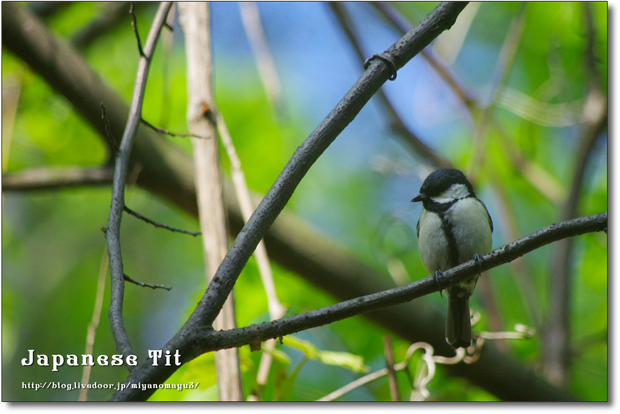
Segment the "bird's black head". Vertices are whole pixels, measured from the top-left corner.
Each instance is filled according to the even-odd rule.
[[[437,169],[427,176],[420,189],[420,195],[414,198],[412,201],[422,201],[426,198],[437,197],[445,193],[452,186],[456,184],[461,184],[466,187],[470,195],[476,197],[472,186],[463,173],[459,170],[451,168],[444,168],[442,169]]]

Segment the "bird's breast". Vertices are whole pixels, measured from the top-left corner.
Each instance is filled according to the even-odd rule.
[[[475,198],[471,197],[459,201],[452,206],[444,215],[444,219],[451,223],[451,231],[456,243],[459,254],[459,264],[471,260],[475,254],[484,254],[490,252],[492,245],[492,234],[487,211],[483,204]]]
[[[445,271],[454,266],[470,260],[477,254],[485,254],[491,250],[491,229],[487,211],[481,202],[475,198],[469,197],[458,201],[443,213],[436,213],[423,209],[420,216],[419,225],[419,242],[418,246],[422,262],[429,274],[439,270]],[[454,264],[451,259],[450,243],[449,238],[454,240],[453,247],[457,249],[458,263]]]
[[[449,268],[448,243],[442,228],[442,221],[439,215],[423,209],[420,216],[419,238],[418,247],[421,260],[426,270],[430,273],[440,270],[446,270]]]

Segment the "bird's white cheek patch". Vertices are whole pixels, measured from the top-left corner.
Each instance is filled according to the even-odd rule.
[[[438,203],[445,203],[450,202],[456,199],[463,198],[469,196],[469,191],[464,184],[453,184],[445,191],[436,197],[431,197],[432,200]]]

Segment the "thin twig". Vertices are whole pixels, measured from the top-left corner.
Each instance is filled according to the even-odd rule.
[[[477,109],[475,100],[460,84],[446,66],[437,59],[434,56],[429,50],[425,49],[419,53],[446,83],[465,106],[471,112]],[[384,16],[391,24],[395,28],[399,31],[401,35],[408,31],[412,28],[400,18],[396,13],[393,8],[386,3],[373,1],[370,4]]]
[[[471,182],[475,182],[477,175],[480,170],[483,163],[488,132],[492,122],[494,112],[503,87],[509,74],[524,30],[526,17],[526,3],[522,4],[509,29],[500,53],[497,66],[491,86],[490,101],[488,105],[484,110],[479,120],[474,139],[472,155],[467,171],[467,175]]]
[[[232,178],[235,191],[245,223],[249,220],[255,207],[252,203],[244,172],[241,167],[241,163],[236,151],[225,121],[219,110],[215,109],[215,116],[218,132],[223,145],[230,161]],[[275,286],[267,252],[263,240],[257,246],[254,255],[256,259],[262,283],[267,297],[269,314],[271,320],[275,320],[283,316],[286,310],[277,297]],[[276,342],[272,339],[265,344],[265,349],[261,356],[256,382],[259,395],[255,396],[257,399],[267,382],[272,360],[272,355],[271,351],[275,348]]]
[[[226,215],[224,209],[220,166],[218,152],[218,142],[215,138],[217,134],[213,116],[215,105],[213,93],[213,68],[210,15],[210,5],[206,3],[189,3],[181,2],[179,6],[179,20],[184,33],[187,64],[187,122],[189,131],[196,134],[215,137],[209,140],[192,139],[195,170],[195,181],[200,223],[202,234],[205,275],[210,287],[216,284],[215,274],[229,246]],[[219,401],[243,401],[243,392],[238,351],[236,348],[220,350],[214,354],[218,391]],[[236,327],[233,287],[231,283],[217,314],[209,323],[215,330],[232,329]]]
[[[140,122],[142,105],[150,61],[154,51],[156,43],[169,10],[172,3],[162,3],[158,10],[148,35],[144,50],[141,49],[141,56],[139,60],[135,84],[126,125],[118,152],[116,157],[114,179],[112,191],[112,198],[106,236],[110,260],[111,294],[109,316],[113,336],[119,353],[126,356],[135,354],[130,344],[124,324],[122,314],[124,290],[124,278],[122,258],[120,246],[120,228],[123,209],[125,205],[124,194],[128,171],[128,164],[134,138]],[[126,366],[130,370],[134,367]]]
[[[124,280],[142,287],[148,287],[154,289],[164,289],[169,291],[173,288],[164,285],[158,284],[153,284],[141,282],[135,280],[131,278],[127,275],[123,273]]]
[[[16,74],[3,76],[2,89],[2,123],[1,127],[2,137],[2,172],[4,173],[8,168],[12,140],[19,101],[22,89],[23,81],[26,71],[20,71]]]
[[[135,2],[131,2],[129,13],[131,15],[132,21],[132,26],[136,37],[137,45],[141,57],[142,57],[148,60],[150,60],[150,58],[145,54],[143,49],[142,46],[139,34],[137,24],[137,19],[134,10],[135,6]]]
[[[104,294],[105,290],[105,284],[108,268],[108,262],[107,247],[104,251],[101,262],[95,298],[95,303],[92,317],[87,329],[87,334],[85,354],[92,356],[96,332],[100,321]],[[87,401],[88,386],[92,365],[86,364],[84,366],[81,382],[83,386],[80,390],[79,401]]]
[[[339,389],[321,398],[316,401],[332,401],[351,391],[356,388],[376,380],[388,374],[388,369],[386,368],[381,369],[366,375],[356,380],[351,382]]]
[[[201,235],[201,232],[193,232],[182,229],[172,227],[165,224],[159,223],[148,218],[144,216],[137,212],[130,209],[126,206],[124,206],[124,210],[128,213],[138,218],[139,219],[151,224],[156,227],[165,229],[169,230],[173,232],[177,232],[191,235],[195,237],[196,236]]]
[[[394,359],[392,351],[391,340],[390,336],[383,336],[384,347],[384,351],[386,358],[386,364],[389,388],[392,401],[400,401],[398,390],[398,386],[396,377],[396,373],[394,367]]]
[[[79,186],[85,186],[108,185],[112,183],[114,172],[111,167],[97,167],[93,168],[73,167],[52,167],[48,168],[38,168],[15,172],[6,173],[2,175],[2,191],[25,191],[54,189]]]
[[[163,133],[168,135],[180,137],[193,137],[203,139],[211,139],[211,137],[206,136],[202,136],[190,133],[175,133],[165,129],[158,127],[155,126],[146,121],[147,120],[142,119],[141,122],[150,128],[157,132]]]
[[[216,110],[217,129],[231,164],[231,173],[236,195],[241,209],[243,218],[247,222],[250,218],[255,207],[251,200],[250,194],[240,160],[237,154],[231,137],[223,117],[220,112]],[[268,300],[269,313],[272,320],[280,317],[285,313],[285,309],[281,304],[277,296],[274,282],[267,252],[262,240],[258,245],[254,254],[256,258],[261,278]]]
[[[239,2],[239,7],[245,34],[249,41],[259,73],[261,79],[268,98],[280,119],[286,119],[285,106],[282,97],[282,89],[277,69],[262,26],[257,5],[255,2]]]
[[[450,162],[420,140],[405,124],[383,91],[380,88],[375,95],[379,100],[387,113],[390,123],[390,128],[404,138],[409,145],[407,148],[413,149],[414,152],[426,158],[429,162],[438,167],[444,168],[453,166]],[[364,62],[365,58],[362,50],[360,41],[350,16],[344,4],[336,2],[329,2],[328,4],[352,46],[360,62]]]

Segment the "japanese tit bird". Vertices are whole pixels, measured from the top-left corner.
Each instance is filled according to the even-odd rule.
[[[417,196],[410,201],[415,202],[422,202],[423,207],[417,225],[418,246],[422,263],[427,271],[436,276],[436,272],[442,272],[491,251],[493,225],[492,220],[483,202],[476,198],[473,188],[461,171],[450,168],[434,170],[424,181]],[[446,340],[454,348],[467,347],[471,345],[471,329],[469,301],[480,275],[476,276],[444,290],[448,301],[448,310],[446,326]]]

